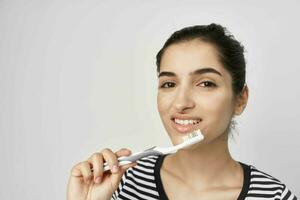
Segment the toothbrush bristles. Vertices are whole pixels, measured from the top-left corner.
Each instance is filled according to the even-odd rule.
[[[199,129],[183,137],[183,141],[186,141],[192,138],[199,136],[199,134],[201,134],[200,130]]]

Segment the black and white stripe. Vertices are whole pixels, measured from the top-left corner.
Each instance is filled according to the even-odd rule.
[[[162,187],[161,181],[156,170],[159,171],[161,163],[162,163],[163,157],[159,156],[150,156],[145,158],[138,160],[136,166],[131,168],[126,171],[122,178],[118,188],[113,195],[112,200],[156,200],[160,199],[164,200],[167,198]],[[297,200],[297,197],[282,183],[277,179],[268,174],[261,171],[257,169],[253,166],[241,163],[244,169],[244,185],[238,200]]]
[[[159,199],[159,195],[157,189],[154,174],[154,170],[156,161],[158,157],[156,156],[150,156],[145,158],[144,158],[137,161],[138,164],[134,167],[127,170],[123,176],[121,181],[117,190],[114,194],[112,199],[129,200],[137,200],[144,199],[155,200]]]
[[[282,183],[277,179],[272,176],[257,169],[253,166],[250,165],[250,183],[248,191],[246,195],[246,200],[268,199],[274,199],[282,200],[280,199],[289,200],[297,200],[296,196],[292,194],[290,190]]]

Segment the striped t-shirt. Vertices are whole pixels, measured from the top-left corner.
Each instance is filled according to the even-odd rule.
[[[118,189],[113,193],[112,199],[117,200],[167,200],[168,198],[164,190],[160,175],[160,169],[165,156],[148,156],[137,161],[137,165],[127,170],[122,177]],[[242,189],[237,199],[239,200],[296,200],[297,198],[285,185],[277,179],[257,169],[251,165],[247,165],[241,162],[239,162],[243,168],[244,176],[244,180]]]

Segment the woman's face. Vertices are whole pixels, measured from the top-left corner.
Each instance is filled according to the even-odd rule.
[[[226,136],[230,122],[234,114],[234,103],[232,87],[232,79],[229,73],[219,61],[217,51],[214,46],[209,43],[198,40],[191,41],[170,45],[165,51],[162,58],[160,67],[158,91],[157,101],[159,114],[166,129],[174,145],[182,142],[182,136],[186,135],[194,130],[200,129],[205,137],[202,143],[210,143],[218,138]]]

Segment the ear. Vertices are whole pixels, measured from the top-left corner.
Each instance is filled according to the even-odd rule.
[[[248,87],[245,83],[245,85],[241,93],[237,96],[235,104],[235,109],[234,114],[236,115],[240,115],[244,110],[247,104],[249,92]]]

